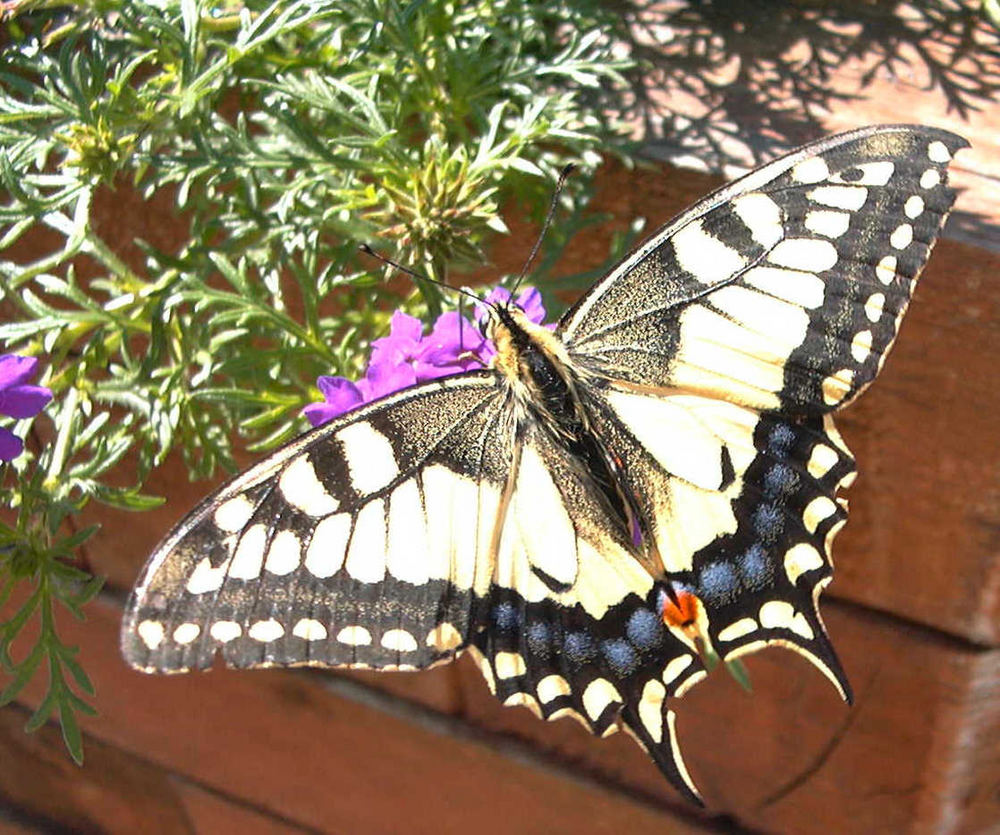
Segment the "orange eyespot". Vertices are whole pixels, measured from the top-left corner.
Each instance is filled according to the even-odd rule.
[[[684,590],[675,590],[674,600],[664,594],[661,617],[666,625],[679,628],[686,632],[690,631],[697,623],[699,608],[701,603],[698,597],[692,593]]]

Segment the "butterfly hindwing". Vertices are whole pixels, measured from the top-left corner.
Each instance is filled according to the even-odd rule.
[[[231,666],[309,665],[419,668],[450,657],[467,642],[475,594],[489,588],[492,567],[487,559],[510,455],[496,375],[484,372],[430,383],[404,392],[312,431],[231,482],[197,508],[154,552],[129,604],[122,634],[124,656],[135,666],[148,671],[170,672],[209,667],[218,651]]]
[[[664,774],[684,796],[697,802],[698,794],[685,767],[674,731],[674,712],[669,699],[680,695],[706,675],[702,662],[694,650],[666,628],[656,613],[656,589],[645,598],[631,593],[607,609],[602,617],[594,618],[583,606],[558,604],[549,599],[530,604],[511,589],[495,589],[490,608],[490,628],[479,632],[471,649],[484,672],[496,697],[505,705],[523,705],[545,720],[573,717],[598,737],[623,729],[628,730],[650,754]]]
[[[655,234],[584,296],[559,325],[574,356],[609,376],[644,386],[684,389],[790,415],[815,415],[837,408],[852,399],[875,377],[893,340],[919,274],[955,196],[947,184],[947,162],[968,143],[950,132],[915,126],[882,126],[858,130],[815,142],[755,170],[704,199]]]
[[[686,579],[707,610],[709,636],[718,653],[727,660],[772,644],[785,646],[804,656],[829,678],[845,700],[851,701],[850,686],[828,638],[819,611],[819,594],[832,577],[831,545],[847,517],[846,502],[837,497],[838,488],[849,486],[855,476],[854,462],[829,416],[792,422],[775,415],[763,415],[752,434],[754,456],[740,478],[741,488],[732,503],[736,526],[693,555],[691,572]]]
[[[587,474],[565,449],[537,429],[524,433],[512,482],[511,515],[497,558],[498,570],[471,648],[498,699],[505,705],[525,705],[546,720],[572,716],[600,737],[626,727],[643,744],[668,778],[684,796],[697,801],[697,793],[688,776],[674,735],[674,713],[668,702],[706,675],[696,649],[664,625],[658,611],[662,588],[630,554]],[[558,565],[547,561],[544,549],[558,546],[563,557]],[[532,501],[541,515],[525,513],[526,501]]]
[[[631,491],[639,497],[645,517],[654,519],[653,531],[659,554],[675,587],[694,593],[705,607],[707,636],[722,657],[732,657],[776,642],[801,652],[830,678],[847,699],[850,689],[826,636],[818,610],[818,594],[832,576],[830,553],[833,539],[846,517],[846,506],[837,500],[837,492],[854,478],[853,460],[829,417],[791,421],[732,403],[688,394],[642,395],[612,384],[594,404],[600,432],[624,463]]]

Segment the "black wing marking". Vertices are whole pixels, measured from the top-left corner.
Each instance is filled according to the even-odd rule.
[[[848,402],[873,380],[893,342],[916,281],[955,197],[947,182],[947,163],[966,141],[946,131],[916,126],[875,126],[820,140],[756,170],[704,199],[655,234],[585,295],[561,322],[560,329],[574,358],[611,377],[646,386],[682,388],[758,408],[802,416],[826,413]]]
[[[477,586],[482,594],[491,583],[490,543],[512,451],[499,379],[489,371],[444,379],[406,390],[312,431],[227,484],[197,507],[153,553],[133,593],[122,628],[122,650],[129,664],[146,671],[173,672],[210,666],[217,652],[232,666],[310,665],[421,668],[451,657],[467,643]]]

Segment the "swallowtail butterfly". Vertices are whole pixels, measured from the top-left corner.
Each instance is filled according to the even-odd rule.
[[[699,799],[678,752],[674,702],[705,675],[702,656],[709,651],[729,660],[776,643],[805,655],[849,701],[850,689],[817,611],[819,593],[831,579],[830,544],[847,516],[839,491],[854,479],[854,462],[832,419],[875,378],[894,340],[917,279],[954,198],[945,169],[965,140],[942,130],[906,125],[868,127],[828,138],[793,151],[708,196],[651,236],[576,303],[552,332],[529,321],[515,305],[495,305],[486,326],[499,352],[491,366],[402,390],[309,432],[219,489],[184,519],[154,551],[128,603],[122,631],[122,650],[129,664],[148,673],[208,668],[218,653],[233,667],[309,666],[420,670],[469,652],[504,705],[525,705],[546,719],[572,715],[597,735],[629,730],[683,796]]]

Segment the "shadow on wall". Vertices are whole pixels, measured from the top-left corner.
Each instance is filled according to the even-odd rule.
[[[748,152],[756,165],[791,145],[797,145],[823,134],[822,113],[865,97],[865,89],[882,74],[918,80],[925,89],[939,91],[948,112],[962,118],[992,102],[1000,91],[1000,33],[969,4],[930,2],[797,2],[777,4],[769,0],[736,0],[727,2],[619,2],[628,46],[641,68],[629,74],[630,98],[620,116],[642,126],[642,141],[695,155],[715,171],[735,162],[746,166]],[[831,86],[832,75],[849,63],[857,73],[856,91]],[[747,135],[761,138],[754,148],[744,144]]]
[[[774,2],[770,0],[733,0],[723,3],[706,0],[610,0],[622,23],[617,36],[638,66],[626,74],[628,90],[615,115],[630,124],[647,154],[689,167],[735,174],[728,167],[757,165],[790,148],[831,132],[826,118],[872,96],[885,95],[885,81],[898,81],[918,97],[939,100],[941,115],[965,121],[975,112],[995,106],[1000,90],[1000,30],[982,15],[978,4],[931,0],[920,2],[875,2],[868,0]],[[1000,238],[996,219],[975,214],[958,217],[950,226],[952,236],[980,243]]]

